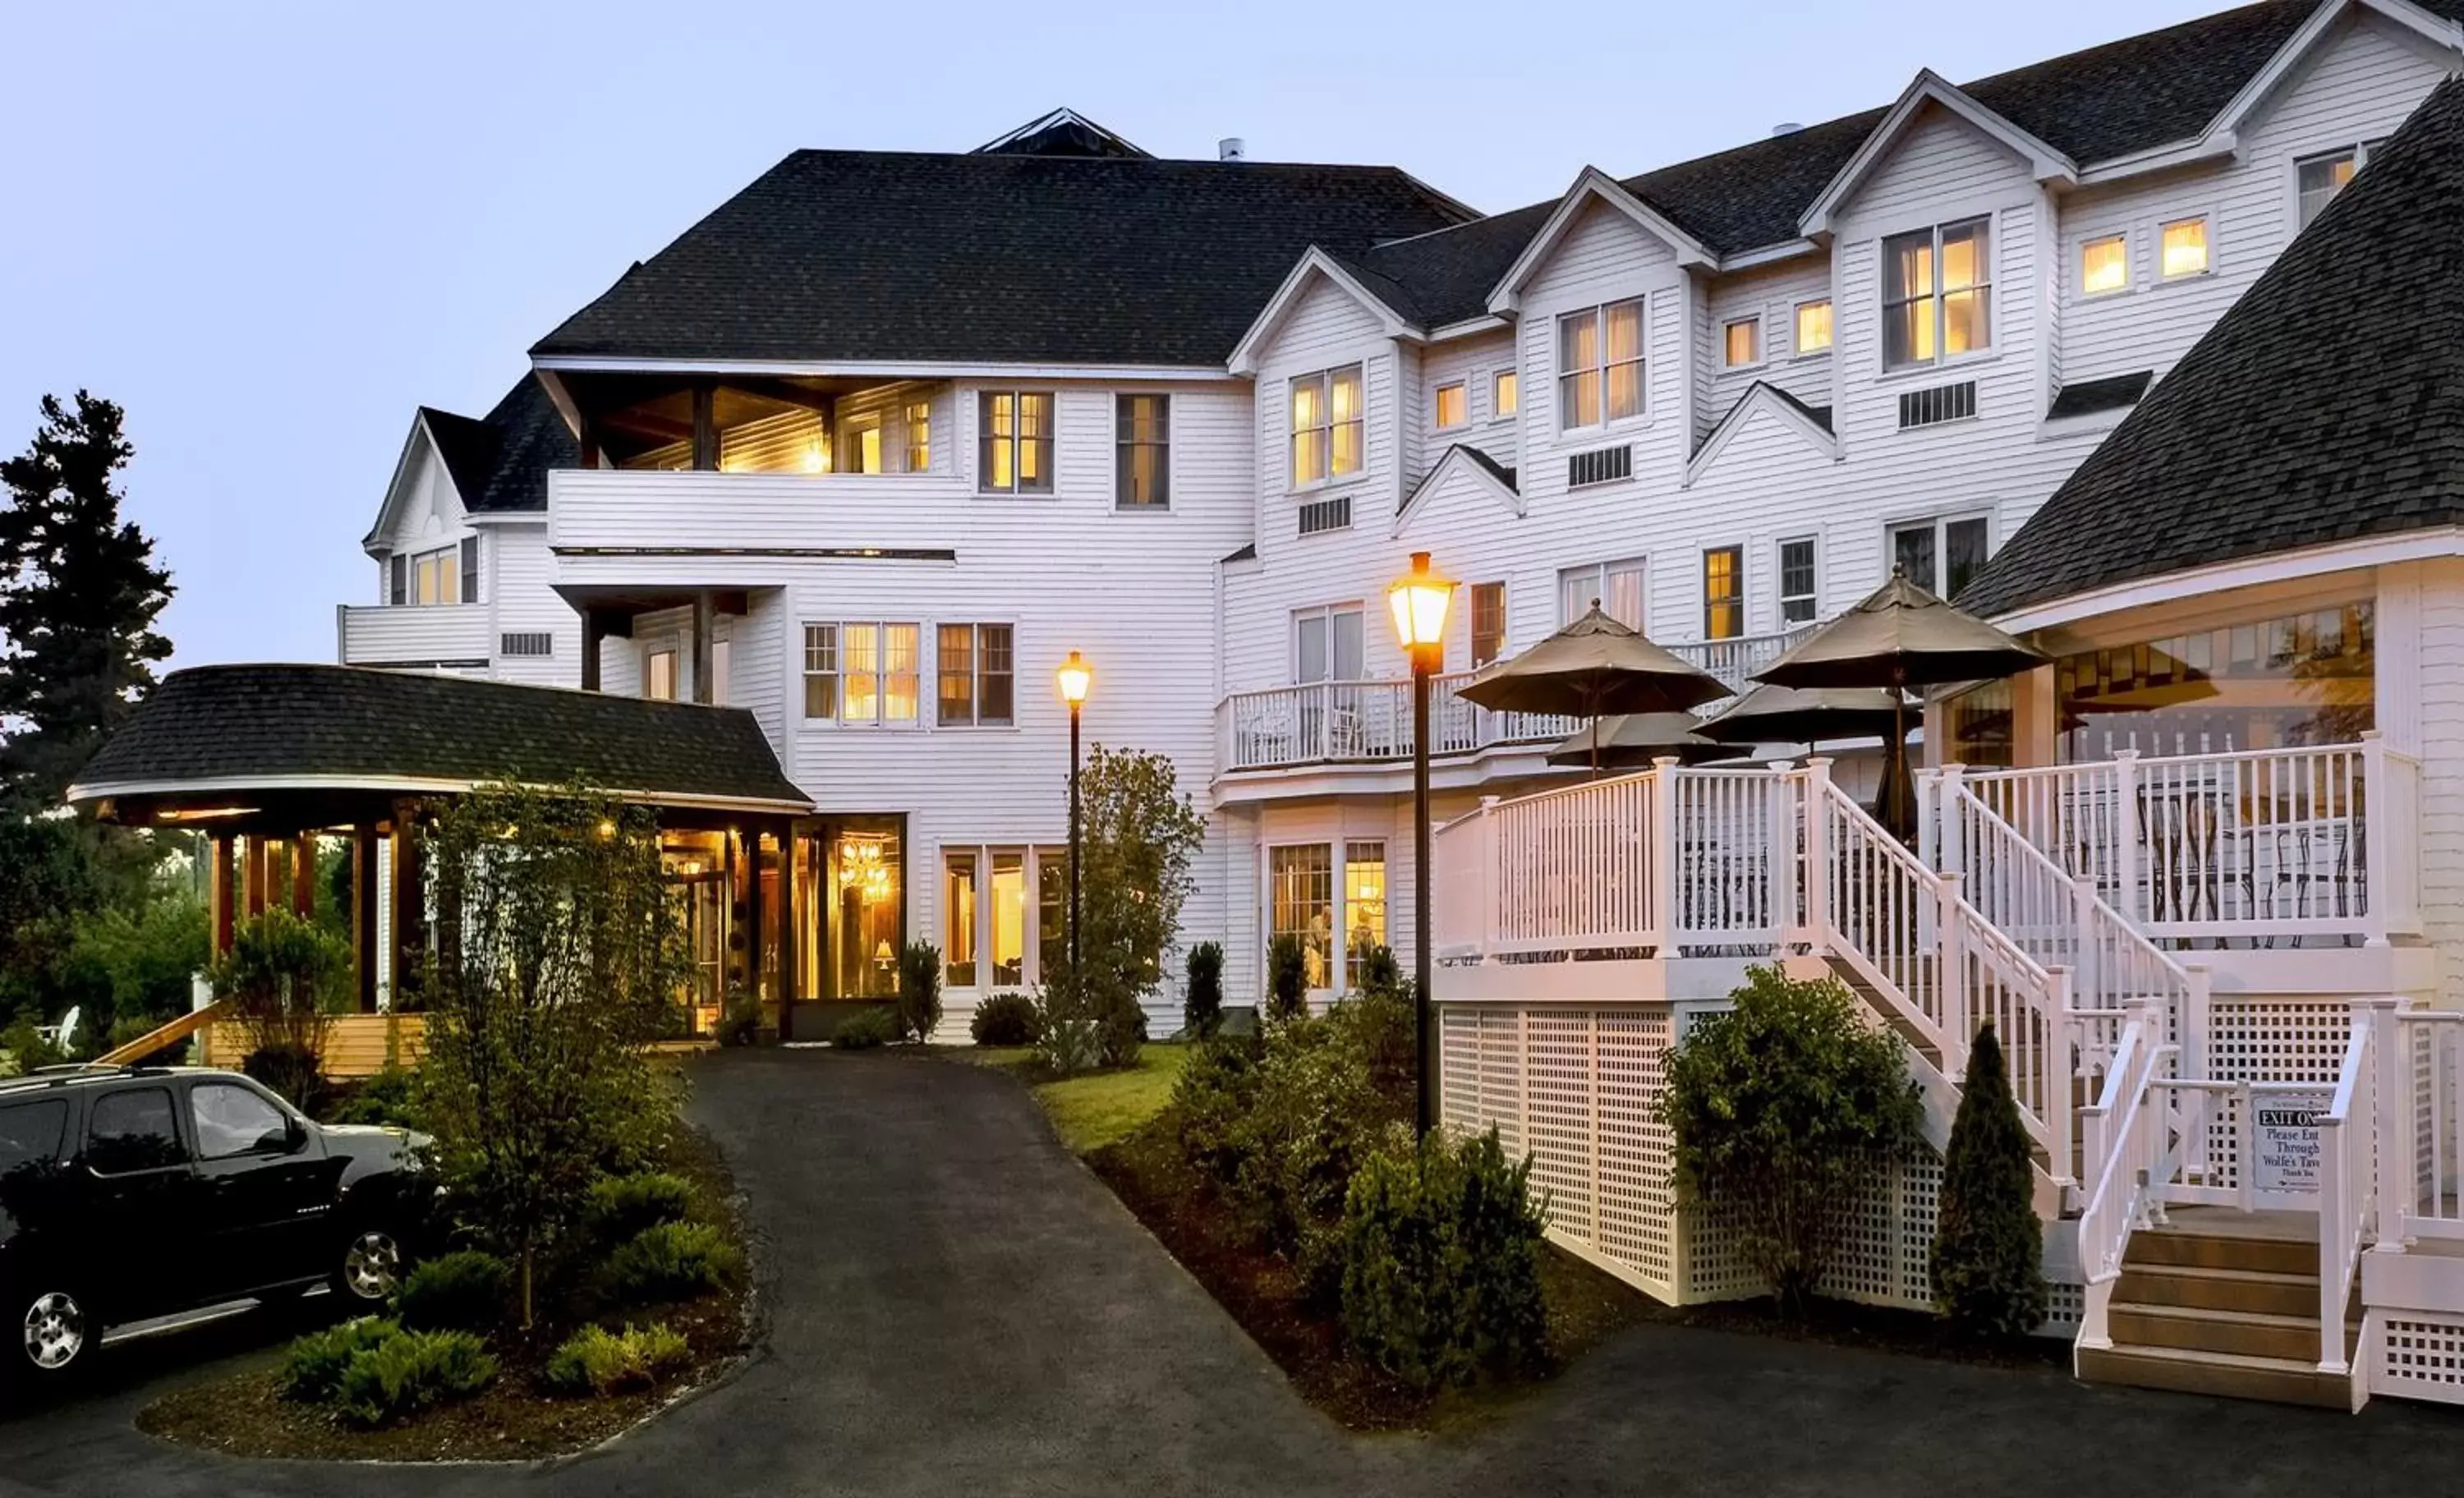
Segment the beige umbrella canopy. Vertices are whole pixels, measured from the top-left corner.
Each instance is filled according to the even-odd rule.
[[[1702,737],[1731,745],[1762,743],[1815,743],[1820,740],[1888,736],[1905,704],[1898,693],[1873,688],[1793,688],[1758,685],[1698,727]]]
[[[1681,713],[1729,694],[1728,687],[1604,613],[1595,600],[1587,614],[1522,653],[1485,668],[1456,693],[1460,697],[1490,710],[1596,718],[1617,714]]]
[[[1757,681],[1791,688],[1876,688],[1904,690],[1959,682],[1997,679],[2047,663],[2050,657],[1980,619],[1953,607],[1896,570],[1881,588],[1753,675]],[[1905,754],[1905,708],[1901,706],[1886,738],[1887,762],[1877,818],[1903,840],[1915,832],[1914,794]]]
[[[1591,728],[1577,731],[1545,753],[1546,763],[1556,766],[1578,767],[1590,762],[1595,768],[1648,766],[1661,757],[1672,757],[1687,764],[1734,756],[1735,748],[1695,733],[1700,721],[1689,713],[1622,714],[1600,719]]]

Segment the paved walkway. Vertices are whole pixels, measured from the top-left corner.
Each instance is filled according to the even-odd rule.
[[[2441,1492],[2464,1487],[2464,1417],[2383,1401],[2359,1418],[2079,1387],[2053,1374],[2019,1374],[1684,1329],[1639,1327],[1585,1360],[1564,1383],[1477,1430],[1439,1439],[1350,1436],[1299,1402],[1268,1361],[1054,1140],[1026,1094],[1001,1074],[913,1058],[764,1050],[696,1062],[696,1114],[722,1140],[751,1199],[771,1325],[767,1345],[737,1377],[602,1452],[549,1467],[356,1468],[215,1459],[137,1435],[130,1416],[168,1382],[196,1377],[271,1334],[254,1318],[126,1351],[116,1375],[82,1402],[0,1420],[0,1495],[489,1494],[686,1495],[1246,1493],[1307,1495],[1565,1493],[1847,1494],[2127,1494]]]

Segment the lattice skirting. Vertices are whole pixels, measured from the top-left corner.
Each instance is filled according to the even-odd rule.
[[[2371,1314],[2375,1326],[2366,1355],[2371,1394],[2464,1404],[2464,1315],[2397,1308],[2374,1308]]]

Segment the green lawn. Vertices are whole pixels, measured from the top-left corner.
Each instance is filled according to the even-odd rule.
[[[1064,1144],[1082,1157],[1120,1140],[1159,1112],[1168,1103],[1188,1048],[1180,1044],[1151,1043],[1142,1047],[1136,1067],[1034,1084],[1032,1093],[1046,1112]],[[1033,1053],[1023,1047],[968,1047],[957,1053],[970,1063],[1026,1071]]]

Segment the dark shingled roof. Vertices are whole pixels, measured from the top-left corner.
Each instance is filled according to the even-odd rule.
[[[1962,606],[1992,615],[2130,580],[2325,543],[2464,522],[2464,80],[2444,82],[2384,148],[2118,427],[1959,596]]]
[[[782,772],[757,720],[750,712],[469,678],[319,664],[200,666],[167,674],[78,775],[79,800],[129,783],[228,780],[270,785],[310,777],[478,782],[513,777],[523,782],[559,785],[580,778],[611,791],[678,801],[719,800],[810,804]]]
[[[2132,405],[2142,397],[2153,379],[2153,371],[2142,371],[2072,383],[2062,386],[2048,408],[2047,420],[2057,420],[2083,416]]]
[[[579,448],[571,430],[536,376],[528,373],[480,420],[430,408],[419,408],[467,510],[474,513],[544,512],[548,473],[551,469],[580,467]]]
[[[1976,100],[2084,165],[2198,136],[2318,8],[2318,0],[2268,0],[1998,74],[1962,86]],[[1719,253],[1731,254],[1793,240],[1802,215],[1889,112],[1876,108],[1625,179],[1620,185]],[[1485,315],[1486,299],[1555,205],[1553,200],[1369,253],[1360,263],[1401,287],[1393,309],[1426,328]],[[2464,0],[2424,0],[2425,8],[2450,19],[2464,15]]]
[[[534,356],[1221,365],[1294,263],[1312,242],[1340,254],[1464,221],[1468,210],[1395,167],[1072,157],[804,150],[793,153],[537,343]]]

